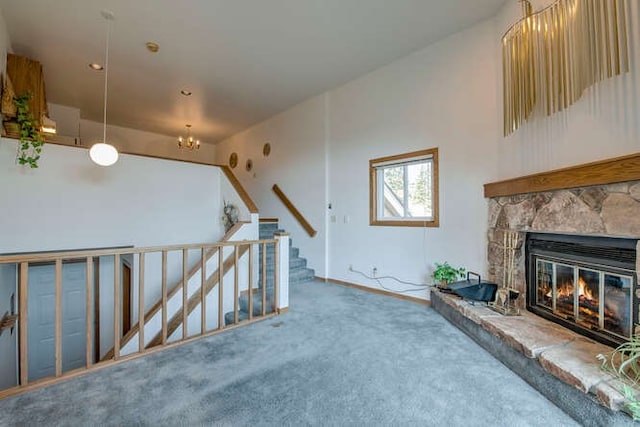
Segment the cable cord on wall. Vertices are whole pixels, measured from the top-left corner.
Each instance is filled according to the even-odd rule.
[[[376,277],[368,275],[361,271],[351,268],[350,271],[354,272],[370,280],[376,281],[381,288],[388,291],[398,293],[404,293],[422,291],[428,288],[432,287],[432,285],[426,284],[420,284],[399,279],[393,276],[382,276]],[[404,289],[400,290],[392,289],[387,287],[382,283],[381,279],[390,279],[402,284],[416,287],[418,289]]]

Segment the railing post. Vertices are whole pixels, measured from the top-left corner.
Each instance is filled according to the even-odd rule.
[[[144,344],[145,340],[144,336],[145,318],[144,306],[145,276],[145,253],[141,252],[139,255],[139,260],[138,264],[139,272],[138,289],[139,293],[138,300],[138,351],[143,352],[145,348]]]
[[[289,242],[290,234],[285,232],[275,233],[274,237],[277,240],[275,262],[276,262],[275,269],[274,298],[277,310],[279,312],[289,307]]]
[[[86,298],[85,302],[86,306],[85,319],[86,332],[85,334],[86,366],[89,370],[93,364],[93,333],[94,305],[93,303],[94,299],[93,295],[94,291],[94,278],[93,257],[89,256],[86,259],[85,269],[86,279]]]
[[[21,262],[20,265],[18,298],[19,298],[19,359],[20,381],[20,385],[23,386],[27,385],[28,381],[28,334],[27,330],[28,324],[28,278],[29,262]]]
[[[62,375],[62,259],[55,259],[55,336],[55,376],[58,377]]]

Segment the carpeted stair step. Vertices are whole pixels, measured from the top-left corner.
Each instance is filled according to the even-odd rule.
[[[298,257],[289,257],[289,269],[292,269],[302,267],[306,267],[307,265],[307,260],[306,258]],[[268,273],[269,271],[273,272],[273,261],[274,257],[272,255],[271,257],[267,256],[267,269]]]
[[[259,290],[258,292],[253,294],[253,315],[256,316],[261,314],[262,310],[262,294]],[[273,311],[273,300],[274,294],[273,289],[267,289],[266,296],[266,312],[268,313]],[[244,312],[249,312],[249,296],[246,294],[240,296],[239,301],[239,309]]]
[[[259,235],[260,239],[271,239],[273,238],[275,233],[281,233],[285,231],[286,230],[275,228],[274,229],[270,229],[266,230],[260,229],[259,231]]]
[[[245,294],[240,296],[239,301],[238,322],[244,321],[249,319],[248,310],[249,296]],[[262,293],[253,293],[253,317],[262,315]],[[273,290],[267,290],[265,312],[268,315],[274,311]],[[234,311],[226,312],[224,317],[225,321],[225,325],[229,325],[234,324]]]
[[[294,258],[290,258],[290,270],[293,270],[299,268],[306,268],[307,264],[307,262],[306,258],[298,257]]]
[[[294,271],[290,273],[289,281],[290,285],[312,281],[315,279],[315,270],[308,268],[301,268]]]
[[[225,323],[225,327],[226,326],[234,324],[234,313],[235,312],[232,311],[225,313],[224,319]],[[241,322],[247,320],[248,320],[249,317],[247,312],[238,311],[238,321]]]

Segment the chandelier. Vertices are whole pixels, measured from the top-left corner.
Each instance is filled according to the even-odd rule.
[[[630,67],[627,12],[629,8],[628,0],[557,0],[538,12],[533,12],[529,0],[520,0],[523,6],[523,17],[506,32],[502,40],[504,100],[504,136],[508,135],[533,116],[549,116],[570,106],[579,100],[588,88],[603,80],[628,72]]]
[[[183,136],[178,137],[178,147],[181,149],[196,150],[200,148],[200,141],[193,138],[191,134],[191,125],[186,123],[187,132],[186,137],[181,137]]]

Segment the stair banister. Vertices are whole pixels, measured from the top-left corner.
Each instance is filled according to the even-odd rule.
[[[317,232],[300,212],[287,196],[284,193],[277,184],[274,184],[272,188],[274,192],[295,218],[309,235],[310,237],[314,237],[317,233]]]
[[[151,271],[145,263],[145,256],[150,253],[163,253],[162,265],[157,266],[162,270],[162,312],[167,313],[167,253],[171,251],[183,252],[182,277],[183,298],[188,282],[188,271],[184,262],[188,250],[197,250],[200,254],[199,266],[202,273],[200,288],[191,292],[187,291],[188,298],[172,317],[173,324],[167,325],[166,316],[158,342],[164,344],[180,324],[186,325],[185,320],[201,303],[202,313],[202,330],[183,335],[175,341],[187,342],[199,337],[212,335],[225,329],[223,313],[222,282],[225,274],[233,268],[234,292],[233,299],[238,300],[240,290],[238,268],[244,273],[249,269],[249,293],[253,287],[253,262],[241,266],[240,259],[249,251],[248,258],[253,257],[253,246],[271,244],[288,249],[287,241],[279,242],[280,236],[272,239],[149,247],[121,248],[24,254],[0,256],[0,264],[15,264],[18,284],[18,342],[19,352],[18,365],[19,379],[17,385],[8,389],[0,390],[0,398],[16,394],[22,391],[39,387],[122,361],[131,359],[154,350],[145,345],[144,333],[146,316],[144,312],[145,295],[149,280],[144,276]],[[29,313],[28,300],[30,266],[43,263],[53,265],[56,273],[51,282],[55,292],[54,349],[50,356],[54,370],[42,377],[37,375],[30,379],[29,368],[29,353],[34,354],[35,349],[29,347],[29,315],[34,316],[38,313]],[[72,370],[64,367],[62,358],[64,350],[62,333],[63,305],[63,263],[72,260],[82,261],[86,279],[86,317],[83,322],[86,326],[86,348],[82,349],[82,359],[86,359],[86,365]],[[93,350],[94,335],[93,328],[96,315],[94,308],[96,294],[92,290],[96,286],[94,262],[101,256],[113,257],[113,288],[114,294],[113,321],[114,346],[110,360],[95,362],[99,357]],[[137,259],[139,292],[136,310],[139,318],[135,324],[139,333],[138,350],[131,353],[123,352],[124,342],[121,329],[122,299],[120,268],[119,259],[126,255]],[[218,314],[218,328],[206,329],[205,297],[215,286],[219,287],[219,307],[209,307],[211,316]],[[217,252],[218,256],[218,269],[207,276],[206,258]],[[277,315],[283,307],[282,298],[278,298],[273,309],[262,318]],[[245,319],[239,320],[237,302],[234,302],[234,324],[244,323]],[[276,277],[274,293],[277,297],[283,282]],[[229,248],[229,257],[223,257],[223,248]],[[250,321],[261,320],[252,311]],[[282,266],[274,266],[275,272],[282,271]],[[266,267],[266,255],[263,256],[263,267]],[[280,263],[286,257],[281,254]],[[112,283],[105,283],[109,288]]]

